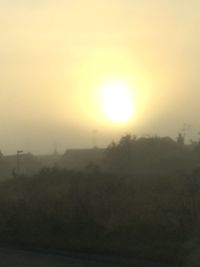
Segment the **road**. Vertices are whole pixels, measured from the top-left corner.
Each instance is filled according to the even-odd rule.
[[[129,266],[136,267],[171,267],[173,266],[152,263],[144,262],[137,262],[118,261],[117,259],[113,259],[102,257],[96,257],[92,256],[91,258],[88,256],[81,256],[75,257],[75,255],[70,256],[59,254],[61,255],[55,253],[53,254],[41,252],[27,251],[22,250],[8,249],[0,248],[0,267],[114,267],[114,266],[118,267],[120,266],[125,267]]]
[[[20,250],[0,249],[0,267],[54,267],[83,267],[87,266],[91,267],[96,266],[98,267],[117,266],[112,264],[102,263],[98,261],[86,259],[77,259],[61,255],[57,255],[55,254],[53,255],[45,253],[37,252],[24,251]]]

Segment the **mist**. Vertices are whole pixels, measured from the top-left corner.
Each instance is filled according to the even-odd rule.
[[[6,1],[0,0],[0,30],[1,34],[0,51],[0,71],[1,75],[0,84],[0,119],[1,123],[0,146],[5,153],[12,153],[19,148],[28,149],[27,143],[31,143],[35,153],[46,153],[51,151],[54,140],[58,140],[62,149],[70,147],[86,147],[91,146],[91,134],[94,129],[98,129],[101,133],[99,140],[101,146],[106,146],[113,136],[118,136],[127,131],[143,134],[147,133],[176,136],[181,129],[184,123],[190,124],[191,128],[187,138],[197,138],[200,127],[199,122],[199,68],[200,22],[199,12],[200,4],[197,0],[185,1],[181,0],[171,1],[154,0],[120,1],[89,1],[78,0],[71,2],[67,1]],[[116,127],[112,123],[108,126],[102,119],[94,98],[94,92],[102,81],[117,75],[126,76],[133,81],[137,105],[136,118],[123,127]]]

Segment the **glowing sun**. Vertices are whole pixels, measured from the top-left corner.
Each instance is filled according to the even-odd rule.
[[[106,117],[114,122],[127,122],[132,117],[134,113],[134,109],[133,96],[131,90],[129,86],[126,82],[120,81],[110,81],[103,85],[101,89],[102,99],[102,108],[104,113]]]

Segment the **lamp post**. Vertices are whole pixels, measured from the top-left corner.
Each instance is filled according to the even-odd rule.
[[[17,174],[19,175],[21,170],[20,169],[20,154],[24,153],[23,152],[22,150],[18,150],[17,153]]]

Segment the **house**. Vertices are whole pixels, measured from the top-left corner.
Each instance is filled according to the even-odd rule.
[[[79,170],[83,170],[84,169],[91,164],[95,164],[96,165],[101,166],[104,158],[105,149],[95,148],[91,149],[71,149],[66,151],[60,161],[60,163],[59,165],[63,168]]]

